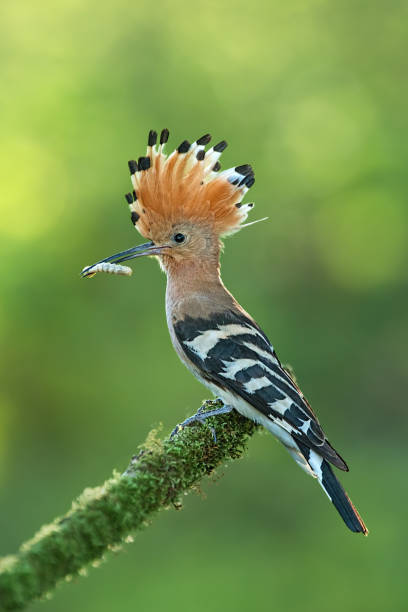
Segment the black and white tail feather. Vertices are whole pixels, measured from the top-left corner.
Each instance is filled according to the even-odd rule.
[[[180,345],[183,360],[196,376],[227,404],[231,405],[243,415],[263,425],[281,441],[296,461],[306,472],[315,477],[349,528],[355,532],[368,533],[360,516],[332,471],[331,464],[344,471],[349,471],[346,463],[329,443],[317,418],[299,388],[281,364],[270,342],[256,323],[241,311],[230,310],[215,314],[207,318],[195,318],[187,316],[175,324],[174,331]]]
[[[312,476],[316,477],[319,483],[341,516],[348,528],[352,531],[357,533],[361,532],[366,535],[368,532],[358,512],[339,481],[336,477],[329,463],[316,452],[298,441],[297,442],[300,451],[310,467],[312,472]]]

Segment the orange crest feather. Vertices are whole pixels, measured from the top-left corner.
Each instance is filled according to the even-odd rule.
[[[139,158],[138,162],[131,160],[129,164],[134,192],[125,196],[130,205],[132,220],[135,226],[144,237],[151,239],[155,226],[182,221],[202,221],[210,225],[215,233],[220,236],[233,233],[239,230],[253,204],[242,204],[243,197],[255,181],[252,166],[244,165],[220,172],[219,157],[228,144],[224,140],[205,152],[205,147],[211,139],[209,133],[192,144],[185,140],[169,157],[162,152],[169,135],[168,130],[163,130],[157,147],[157,132],[150,131],[146,157]]]

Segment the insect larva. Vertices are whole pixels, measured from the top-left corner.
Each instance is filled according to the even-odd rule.
[[[92,278],[96,273],[101,272],[117,275],[123,275],[128,276],[132,275],[133,270],[129,267],[105,262],[91,266],[85,267],[82,271],[83,276],[88,278]]]

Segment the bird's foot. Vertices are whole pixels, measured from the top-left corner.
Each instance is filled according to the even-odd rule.
[[[190,426],[196,424],[203,424],[206,419],[210,417],[217,416],[222,414],[226,414],[232,411],[234,407],[227,405],[223,405],[220,407],[212,410],[206,411],[205,410],[207,406],[207,401],[199,409],[196,414],[188,418],[181,423],[177,425],[175,429],[171,432],[170,439],[171,439],[181,431],[185,427]],[[215,430],[212,426],[210,429],[215,443],[218,441],[216,435]]]

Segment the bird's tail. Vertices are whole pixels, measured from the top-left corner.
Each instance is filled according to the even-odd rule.
[[[358,512],[334,473],[329,463],[314,451],[298,442],[297,443],[302,453],[309,465],[314,475],[325,492],[339,513],[346,525],[351,531],[367,535],[368,531]]]

